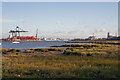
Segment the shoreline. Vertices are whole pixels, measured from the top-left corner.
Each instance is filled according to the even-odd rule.
[[[44,48],[36,48],[24,49],[20,49],[14,48],[16,49],[12,48],[4,49],[6,48],[0,48],[0,50],[2,53],[3,54],[12,54],[10,53],[14,54],[15,52],[15,54],[28,53],[34,53],[38,52],[36,53],[40,52],[44,52],[42,53],[47,52],[56,52],[54,53],[58,52],[62,52],[63,53],[67,51],[67,50],[71,50],[70,51],[69,53],[73,52],[74,54],[73,50],[74,52],[74,49],[78,49],[78,51],[86,49],[86,50],[88,49],[88,50],[92,48],[94,51],[94,48],[98,49],[96,48],[108,47],[112,48],[112,46],[116,47],[118,45],[104,44],[64,44],[66,45],[56,46],[52,46]],[[77,53],[76,50],[75,52]],[[85,51],[87,52],[88,52],[88,51]]]

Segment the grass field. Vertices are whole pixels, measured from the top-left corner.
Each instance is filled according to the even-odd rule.
[[[10,50],[12,51],[4,50],[3,48],[4,53],[2,54],[10,54],[12,55],[3,56],[2,58],[3,62],[2,64],[3,78],[44,78],[120,78],[120,72],[118,68],[120,67],[119,60],[120,55],[119,54],[119,46],[117,45],[98,44],[77,44],[75,45],[71,45],[65,50],[64,51],[60,49],[55,48],[49,49],[33,49],[21,51],[16,49],[17,50]],[[47,55],[48,54],[55,54],[53,55]],[[21,54],[23,53],[28,53],[26,54]],[[46,55],[44,55],[45,53]],[[64,54],[61,54],[62,53]],[[55,55],[56,54],[58,55]]]

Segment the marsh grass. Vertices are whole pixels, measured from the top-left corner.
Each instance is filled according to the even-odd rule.
[[[60,48],[50,48],[47,50],[52,51],[58,51],[62,52],[63,50]]]
[[[34,50],[36,51],[47,52],[48,52],[48,49],[44,48],[38,48]]]
[[[26,49],[22,50],[18,49],[14,49],[8,48],[10,49],[5,49],[1,48],[0,50],[2,53],[3,54],[7,54],[14,53],[12,54],[17,53],[28,53],[41,52],[47,52],[56,51],[61,52],[64,51],[60,48],[44,48],[30,49]]]
[[[3,77],[16,77],[16,75],[20,74],[21,76],[21,78],[55,78],[61,78],[59,77],[68,78],[97,78],[95,77],[100,78],[115,78],[120,76],[119,73],[119,69],[120,65],[118,65],[118,61],[119,62],[116,58],[117,57],[106,57],[108,58],[102,57],[88,57],[82,56],[84,57],[78,56],[61,56],[63,55],[55,56],[51,55],[53,56],[48,55],[44,56],[43,55],[35,56],[29,57],[31,56],[21,56],[17,55],[19,56],[11,56],[3,57]],[[40,70],[37,72],[35,72],[35,70]]]
[[[0,50],[2,53],[3,54],[8,54],[12,53],[21,52],[21,50],[19,49],[14,49],[8,48],[10,49],[2,49],[4,48],[0,49]]]
[[[61,51],[59,52],[64,51],[60,48],[36,48],[38,49],[33,49],[31,50],[43,52],[56,51]]]
[[[81,55],[84,56],[82,55],[89,56],[97,56],[98,55],[103,56],[107,55],[106,56],[118,54],[118,46],[117,45],[113,45],[101,44],[74,44],[74,46],[70,45],[68,46],[73,46],[68,48],[63,52],[63,54],[72,55]],[[81,47],[78,47],[79,46]]]
[[[91,41],[68,41],[65,43],[87,43],[100,44],[109,44],[120,45],[120,40],[114,40],[116,41],[111,40],[113,41],[105,40],[104,41],[102,40],[97,41],[93,40],[89,40]]]
[[[21,78],[118,78],[120,77],[120,73],[119,69],[120,65],[118,63],[120,62],[118,58],[119,58],[118,47],[120,46],[112,45],[98,44],[82,45],[78,44],[80,45],[75,45],[71,47],[71,46],[64,50],[64,54],[62,55],[45,55],[37,54],[39,55],[33,55],[33,53],[29,53],[33,56],[21,55],[23,54],[17,55],[13,55],[3,56],[2,60],[3,62],[2,64],[3,78],[18,78],[17,75],[21,75],[20,79]],[[53,52],[57,53],[55,52],[57,51],[61,53],[61,50],[56,49],[46,49],[41,50],[41,48],[37,49],[30,49],[30,51],[32,51],[36,54],[40,52],[44,53],[42,54]],[[6,53],[6,49],[2,49],[5,51]],[[47,52],[45,51],[47,50]],[[69,55],[66,55],[67,54]]]

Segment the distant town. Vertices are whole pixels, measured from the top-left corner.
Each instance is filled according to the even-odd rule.
[[[82,41],[95,40],[95,41],[100,40],[120,40],[120,36],[116,36],[110,35],[110,32],[106,33],[106,38],[96,38],[96,37],[93,32],[93,35],[88,37],[88,38],[83,39],[81,38],[69,39],[55,38],[48,38],[42,37],[44,38],[38,38],[38,28],[36,31],[36,35],[34,36],[21,36],[20,33],[25,33],[29,31],[26,31],[17,26],[15,30],[10,30],[9,33],[12,34],[7,37],[9,38],[4,38],[0,40],[5,41]]]

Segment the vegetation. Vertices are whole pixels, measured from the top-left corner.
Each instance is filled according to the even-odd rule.
[[[24,50],[19,53],[22,53],[17,55],[15,54],[4,56],[3,55],[2,61],[3,68],[2,66],[3,74],[3,78],[118,78],[120,77],[120,73],[119,69],[120,65],[118,63],[120,62],[118,58],[119,58],[119,46],[117,45],[98,44],[97,44],[76,44],[72,45],[64,45],[68,47],[67,49],[63,51],[62,49],[58,48],[47,48],[49,49],[42,48],[34,49]],[[44,55],[45,53],[49,54],[53,52],[55,54],[63,52],[63,54],[61,55]],[[9,50],[7,49],[4,49],[1,51],[5,53]],[[21,54],[24,53],[25,53],[26,50],[26,54]],[[44,54],[39,54],[42,53]],[[26,55],[29,54],[31,55]],[[35,55],[36,54],[38,55]]]
[[[50,48],[47,50],[52,51],[62,51],[60,52],[64,51],[60,48]]]
[[[5,54],[16,53],[21,52],[21,50],[19,49],[14,49],[8,48],[10,49],[2,49],[4,48],[0,49],[0,51],[3,53],[1,54]]]
[[[118,46],[113,45],[109,45],[101,44],[103,45],[97,44],[75,44],[74,46],[72,45],[67,45],[69,46],[73,46],[68,48],[64,51],[64,53],[62,54],[73,55],[88,56],[99,56],[97,55],[102,56],[103,54],[103,56],[107,55],[105,56],[118,56],[119,55],[118,52]]]
[[[51,55],[42,56],[44,55],[36,56],[23,56],[17,55],[19,56],[5,56],[3,57],[3,61],[2,66],[3,64],[3,78],[17,78],[18,75],[21,75],[21,78],[116,78],[120,77],[120,73],[118,67],[119,69],[120,65],[118,65],[119,61],[114,57],[107,58],[103,57],[91,57],[69,56],[61,56],[63,55],[55,56]]]
[[[104,41],[106,40],[102,41],[104,40],[100,41],[101,40],[97,41],[92,40],[88,41],[69,41],[65,43],[90,43],[103,44],[109,44],[120,45],[120,40],[118,40],[112,41],[114,40],[110,41]]]
[[[28,53],[41,52],[45,52],[56,51],[60,52],[64,51],[60,48],[44,48],[30,49],[25,49],[22,51],[19,49],[14,49],[8,48],[10,49],[2,49],[4,48],[0,49],[1,52],[2,50],[2,54],[8,54],[12,53],[10,54],[14,53],[12,54],[17,53]]]
[[[35,49],[35,51],[47,52],[48,52],[48,49],[44,48],[37,48],[39,49]]]

